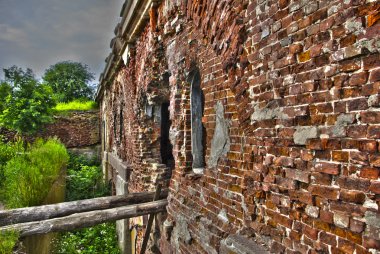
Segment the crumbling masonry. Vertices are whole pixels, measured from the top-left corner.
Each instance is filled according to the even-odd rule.
[[[101,116],[104,168],[117,193],[153,191],[159,181],[170,189],[166,214],[158,215],[151,237],[149,252],[157,253],[265,253],[265,249],[274,253],[377,253],[380,249],[380,144],[380,39],[380,2],[370,0],[152,0],[126,0],[121,13],[122,20],[115,29],[115,37],[111,43],[112,52],[106,60],[107,65],[101,77],[97,97],[101,107]],[[124,252],[129,253],[139,248],[146,218],[118,222],[120,240],[124,245]]]

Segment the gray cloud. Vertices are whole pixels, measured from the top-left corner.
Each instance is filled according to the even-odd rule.
[[[124,0],[0,0],[0,68],[5,68],[15,64],[22,67],[31,67],[39,78],[49,66],[59,61],[68,60],[78,61],[89,65],[90,69],[98,76],[104,67],[104,59],[110,53],[109,43],[113,35],[114,28],[119,20],[119,13]]]

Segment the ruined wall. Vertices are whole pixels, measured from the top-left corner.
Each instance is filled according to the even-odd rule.
[[[100,143],[100,134],[99,111],[79,111],[77,112],[71,112],[66,115],[60,115],[54,116],[54,122],[43,126],[40,131],[33,135],[23,137],[27,140],[31,142],[36,138],[58,137],[67,148],[74,148],[87,147],[97,145]],[[15,132],[4,129],[0,129],[0,133],[6,141],[9,140],[13,140],[16,134]]]
[[[130,191],[144,191],[153,189],[158,176],[171,177],[168,216],[161,228],[160,240],[156,246],[164,253],[240,253],[230,247],[239,241],[263,242],[274,253],[373,253],[380,249],[379,177],[380,163],[380,115],[379,90],[380,82],[379,3],[374,1],[347,0],[329,1],[280,0],[222,0],[167,0],[151,12],[151,20],[137,42],[129,64],[119,72],[118,76],[103,97],[103,118],[106,122],[108,151],[117,154],[131,166]],[[192,169],[191,136],[190,83],[187,76],[195,67],[199,68],[205,101],[202,123],[205,128],[206,166],[203,174],[195,174]],[[153,109],[166,100],[170,101],[170,135],[175,163],[173,170],[162,164],[159,157],[160,124]],[[118,136],[118,129],[125,131]]]

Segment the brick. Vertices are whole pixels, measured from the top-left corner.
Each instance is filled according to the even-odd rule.
[[[373,70],[370,72],[370,75],[369,82],[375,82],[380,80],[380,68]]]
[[[361,168],[359,176],[362,178],[377,180],[380,175],[380,169],[371,167],[367,167],[362,169]]]
[[[306,183],[309,183],[309,178],[310,174],[311,173],[298,170],[292,169],[286,169],[286,177],[291,178],[291,179]]]
[[[369,16],[368,14],[367,21],[367,26],[370,27],[375,25],[380,19],[380,14],[379,10],[372,12]]]
[[[365,223],[354,219],[352,218],[350,218],[350,230],[355,233],[360,233],[364,231],[365,227]]]
[[[290,1],[291,0],[279,0],[278,4],[279,2],[279,7],[282,9],[288,6]]]
[[[342,61],[340,67],[340,71],[345,72],[351,72],[359,70],[361,66],[360,62],[359,62],[355,60],[344,60],[346,61]]]
[[[368,112],[363,112],[360,114],[361,120],[364,123],[370,123],[375,124],[380,122],[380,111],[366,111]]]
[[[325,232],[321,232],[320,236],[320,240],[321,242],[326,244],[329,245],[336,246],[337,244],[336,236]]]
[[[339,199],[343,201],[348,202],[360,204],[363,204],[365,200],[366,197],[364,193],[359,191],[347,190],[341,190]]]
[[[273,241],[270,251],[272,252],[270,253],[284,253],[285,249],[285,247],[281,244],[275,241]]]
[[[353,126],[349,126],[347,130],[347,136],[351,138],[362,138],[366,137],[367,132],[367,128],[369,128],[365,125],[351,125]],[[367,114],[366,117],[368,116]]]
[[[347,177],[339,177],[337,180],[337,184],[342,188],[346,189],[363,191],[364,192],[368,192],[370,185],[370,181],[366,179],[355,178]]]
[[[302,191],[289,190],[289,195],[291,200],[296,200],[302,202],[306,204],[313,204],[313,198],[310,192]]]
[[[309,188],[310,192],[311,190],[312,195],[315,195],[326,198],[330,200],[336,200],[338,199],[339,189],[333,187],[329,187],[312,185]]]
[[[350,241],[344,240],[346,239],[339,238],[338,241],[338,248],[343,251],[345,252],[343,253],[354,253],[355,249],[355,244]]]
[[[342,48],[352,45],[356,42],[357,36],[353,34],[351,34],[345,37],[340,40],[340,47]]]
[[[311,59],[310,52],[311,51],[304,51],[306,52],[299,53],[298,56],[298,61],[301,62],[305,62],[310,60]]]
[[[356,164],[367,165],[368,163],[368,153],[364,152],[350,151],[350,158],[349,162],[352,163]]]
[[[334,175],[338,175],[340,171],[340,165],[338,164],[329,163],[325,162],[316,162],[314,166],[315,171],[327,174]],[[348,159],[348,154],[347,156],[347,161]]]
[[[328,211],[322,210],[320,212],[320,220],[329,224],[332,224],[333,222],[333,213]]]
[[[377,150],[377,142],[374,140],[364,140],[359,142],[360,146],[359,149],[360,151],[371,152],[376,152]]]
[[[316,184],[327,185],[331,185],[332,179],[332,175],[328,174],[320,173],[312,173],[312,183]]]
[[[368,79],[368,73],[366,72],[360,72],[362,73],[357,73],[352,75],[349,81],[350,86],[355,86],[362,85],[366,83]]]
[[[348,162],[349,158],[349,154],[348,152],[336,151],[332,151],[332,160],[337,161],[344,162]]]
[[[370,70],[375,68],[380,67],[380,54],[378,53],[374,54],[373,54],[363,59],[363,69],[366,70]]]
[[[305,225],[303,229],[303,233],[310,238],[314,240],[317,240],[318,239],[318,235],[319,231],[307,225]]]
[[[380,194],[380,182],[378,181],[376,182],[372,182],[369,189],[370,191],[376,194]]]
[[[375,249],[379,250],[380,248],[380,240],[376,240],[376,239],[364,236],[363,239],[363,246],[368,249]]]
[[[360,98],[362,99],[357,99],[349,101],[348,104],[348,111],[350,112],[355,111],[368,109],[368,100],[365,98]]]
[[[380,138],[380,126],[370,126],[368,127],[367,138],[371,138],[378,139]]]

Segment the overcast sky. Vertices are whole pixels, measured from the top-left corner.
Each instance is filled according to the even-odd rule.
[[[39,79],[49,66],[57,62],[67,60],[78,61],[87,64],[96,76],[95,84],[97,83],[99,75],[103,70],[105,64],[104,60],[110,52],[109,43],[113,36],[114,29],[119,20],[120,11],[124,0],[0,0],[0,79],[4,78],[2,69],[14,65],[31,68]]]

